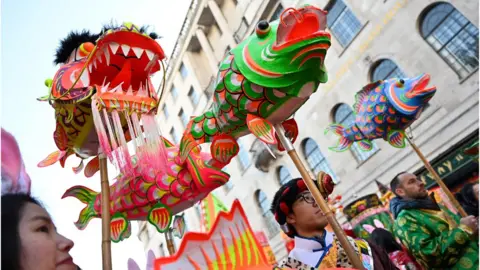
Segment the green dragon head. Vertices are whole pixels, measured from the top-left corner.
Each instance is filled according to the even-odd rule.
[[[331,44],[330,34],[326,32],[326,12],[313,6],[306,6],[299,9],[289,8],[282,12],[279,20],[273,22],[261,21],[257,24],[255,33],[246,39],[232,51],[235,57],[236,64],[241,73],[252,82],[267,87],[278,88],[289,87],[299,82],[312,81],[319,83],[324,83],[328,80],[324,62],[326,53]]]

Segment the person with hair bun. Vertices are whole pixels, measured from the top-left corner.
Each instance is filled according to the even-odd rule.
[[[282,268],[298,269],[302,270],[309,269],[324,269],[340,267],[347,268],[353,268],[343,248],[334,233],[324,230],[328,223],[326,216],[317,205],[312,195],[301,178],[296,178],[284,184],[276,193],[272,203],[271,210],[282,229],[290,238],[294,238],[295,243],[295,247],[289,252],[289,256],[278,265]],[[383,250],[365,240],[348,237],[347,238],[363,262],[364,268],[368,270],[397,269]],[[326,199],[332,193],[334,185],[330,175],[326,175],[320,182],[315,181],[316,185]]]

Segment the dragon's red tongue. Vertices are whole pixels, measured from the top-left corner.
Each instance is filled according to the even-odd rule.
[[[110,88],[114,88],[120,84],[123,83],[122,88],[126,91],[131,84],[131,78],[132,72],[131,59],[127,59],[124,64],[121,70],[117,75],[111,82]]]

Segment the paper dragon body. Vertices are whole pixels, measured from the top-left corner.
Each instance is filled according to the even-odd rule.
[[[261,246],[259,244],[249,223],[245,213],[239,201],[235,200],[229,213],[221,211],[215,221],[211,229],[207,233],[187,232],[176,254],[171,257],[158,258],[155,262],[155,270],[166,269],[256,269],[261,266],[272,268],[267,262]]]
[[[192,149],[201,144],[211,142],[210,150],[215,164],[227,164],[238,153],[239,147],[235,139],[251,133],[267,144],[278,144],[273,125],[282,123],[288,135],[294,142],[299,131],[294,119],[286,120],[302,106],[317,89],[318,85],[327,81],[327,74],[324,64],[325,55],[330,45],[330,34],[326,32],[326,12],[311,5],[298,9],[287,8],[280,16],[280,20],[270,23],[261,20],[256,27],[256,33],[247,38],[227,54],[226,58],[220,63],[218,76],[215,84],[212,107],[205,113],[192,119],[189,123],[180,144],[182,161],[186,158]],[[278,141],[279,150],[284,149]]]
[[[420,115],[427,104],[436,92],[436,87],[427,87],[430,77],[428,74],[423,74],[415,78],[408,78],[400,79],[394,78],[369,84],[356,94],[355,99],[356,101],[353,107],[356,115],[355,121],[350,127],[345,127],[340,124],[331,124],[325,131],[325,133],[332,131],[340,137],[338,144],[334,147],[330,147],[331,150],[340,152],[349,149],[354,142],[358,142],[360,149],[364,151],[368,151],[372,149],[372,145],[371,141],[378,138],[382,138],[387,141],[393,146],[399,148],[405,148],[405,135],[404,130],[410,126]]]
[[[326,31],[326,13],[318,8],[308,6],[297,10],[292,8],[285,10],[279,22],[268,23],[263,21],[258,24],[256,32],[234,49],[220,65],[212,109],[202,115],[191,120],[182,138],[180,147],[173,145],[161,136],[155,117],[159,101],[149,77],[160,69],[164,54],[157,42],[146,33],[146,29],[127,23],[115,28],[104,28],[101,34],[95,35],[85,32],[80,34],[72,33],[61,45],[55,62],[62,65],[52,81],[46,80],[51,93],[39,100],[50,102],[55,109],[57,126],[54,136],[58,149],[39,164],[40,168],[60,161],[63,168],[67,156],[75,154],[82,159],[81,164],[73,170],[77,173],[83,169],[83,159],[94,157],[87,165],[83,173],[89,178],[99,170],[99,153],[104,153],[120,172],[114,184],[110,186],[111,237],[114,243],[130,236],[130,220],[147,220],[155,226],[160,233],[167,230],[174,214],[179,213],[205,197],[209,193],[229,180],[229,175],[221,170],[238,152],[237,138],[251,132],[266,143],[277,144],[272,124],[283,123],[289,137],[294,140],[299,133],[294,119],[287,120],[316,90],[319,83],[326,82],[327,77],[324,65],[324,57],[330,45],[330,36]],[[79,229],[84,229],[92,218],[101,217],[100,194],[82,186],[75,186],[66,191],[63,197],[75,197],[87,205],[81,212],[76,225]],[[211,141],[211,155],[200,151],[198,144]],[[131,156],[127,144],[131,140],[137,154]]]
[[[158,98],[149,77],[161,68],[158,60],[165,58],[162,49],[154,39],[156,34],[146,34],[145,30],[127,22],[120,27],[106,28],[98,35],[86,32],[70,34],[60,45],[55,62],[61,65],[53,80],[47,80],[47,85],[51,88],[49,95],[40,99],[51,103],[55,110],[57,127],[54,133],[55,142],[59,150],[48,156],[39,166],[47,166],[59,161],[63,168],[67,156],[75,154],[82,159],[81,165],[73,170],[77,173],[83,168],[83,159],[94,157],[85,168],[85,176],[90,177],[99,170],[99,157],[100,149],[120,171],[115,183],[110,186],[111,238],[116,242],[130,236],[130,220],[148,220],[161,232],[167,230],[172,220],[173,215],[186,209],[229,180],[229,174],[209,165],[210,155],[196,149],[190,152],[186,160],[182,163],[177,157],[179,149],[161,136],[155,118]],[[81,211],[78,221],[74,224],[80,229],[84,229],[92,218],[101,217],[100,194],[82,186],[74,186],[65,192],[64,197],[73,196],[88,205]],[[137,153],[131,156],[127,145],[131,141]]]

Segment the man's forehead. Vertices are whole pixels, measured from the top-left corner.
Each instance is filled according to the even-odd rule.
[[[409,173],[405,173],[398,176],[398,177],[400,184],[406,183],[408,181],[412,179],[417,179],[417,176],[413,174]]]

